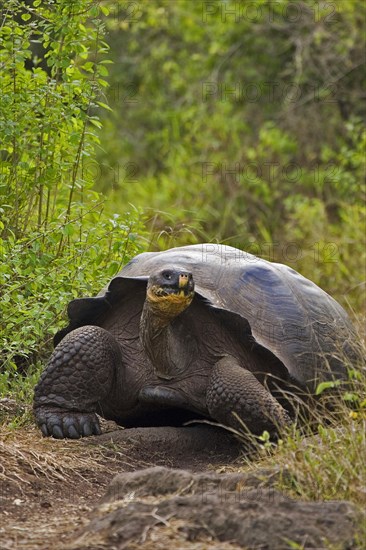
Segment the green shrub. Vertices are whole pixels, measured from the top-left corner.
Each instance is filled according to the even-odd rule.
[[[2,46],[0,52],[1,87],[0,102],[0,132],[2,136],[0,178],[1,215],[0,228],[0,289],[1,346],[0,394],[15,390],[29,397],[29,389],[37,375],[40,363],[50,352],[52,335],[65,320],[65,306],[73,297],[97,293],[129,258],[142,249],[140,234],[144,231],[138,210],[132,208],[122,217],[105,212],[106,199],[92,188],[99,174],[95,171],[94,148],[100,142],[95,130],[100,126],[99,113],[104,104],[98,100],[106,84],[105,79],[108,47],[103,38],[104,29],[100,15],[101,7],[85,0],[42,3],[37,0],[32,3],[10,0],[4,10],[0,36]],[[41,45],[44,57],[40,66],[32,48]],[[28,379],[22,380],[25,372]]]

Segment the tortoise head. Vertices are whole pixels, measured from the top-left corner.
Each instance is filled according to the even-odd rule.
[[[160,314],[165,317],[173,318],[186,309],[191,303],[194,296],[194,283],[192,274],[184,270],[180,270],[175,268],[165,268],[165,269],[151,275],[148,282],[146,300],[155,312]]]

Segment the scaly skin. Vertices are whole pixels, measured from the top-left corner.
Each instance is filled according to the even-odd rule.
[[[100,433],[100,427],[95,413],[98,406],[105,398],[113,393],[112,389],[122,362],[120,346],[111,334],[100,327],[90,326],[84,326],[69,333],[55,349],[35,389],[34,412],[37,423],[45,436],[77,438]]]
[[[280,429],[287,425],[291,424],[291,419],[285,410],[279,403],[256,378],[251,372],[242,367],[234,357],[226,356],[215,364],[210,378],[206,396],[206,401],[210,415],[216,420],[226,425],[231,426],[237,429],[241,427],[240,423],[232,413],[236,413],[250,431],[254,433],[261,433],[266,430]]]

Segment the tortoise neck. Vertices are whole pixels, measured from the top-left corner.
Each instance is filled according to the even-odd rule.
[[[177,314],[173,315],[171,312],[165,311],[146,300],[143,309],[140,322],[140,340],[144,350],[151,362],[156,375],[162,378],[171,379],[172,377],[170,362],[168,354],[169,347],[168,342],[171,322],[176,318]]]
[[[144,337],[149,336],[150,338],[154,338],[167,328],[175,317],[171,312],[162,310],[154,304],[149,302],[146,300],[143,308],[141,317],[140,326],[140,335]]]

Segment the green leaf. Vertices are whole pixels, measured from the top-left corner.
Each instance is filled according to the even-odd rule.
[[[98,101],[96,103],[103,108],[107,110],[112,112],[113,110],[109,107],[110,106],[102,102]]]
[[[109,8],[106,6],[102,4],[99,6],[101,11],[102,11],[103,15],[108,16],[110,12]]]
[[[357,393],[349,392],[347,392],[342,396],[344,401],[351,402],[353,402],[354,403],[359,401],[360,399],[359,395],[355,394]]]
[[[62,233],[66,236],[72,236],[74,233],[74,228],[73,224],[69,223],[70,224],[66,224],[62,229]]]
[[[94,118],[90,118],[89,121],[91,124],[100,129],[102,126],[101,122],[98,120]]]
[[[98,66],[98,71],[99,75],[103,76],[107,76],[109,75],[109,71],[108,70],[105,66],[101,65]]]
[[[315,395],[321,395],[324,391],[328,389],[332,389],[338,387],[341,383],[341,381],[340,380],[337,380],[333,381],[321,382],[320,385],[319,383],[316,389]]]

